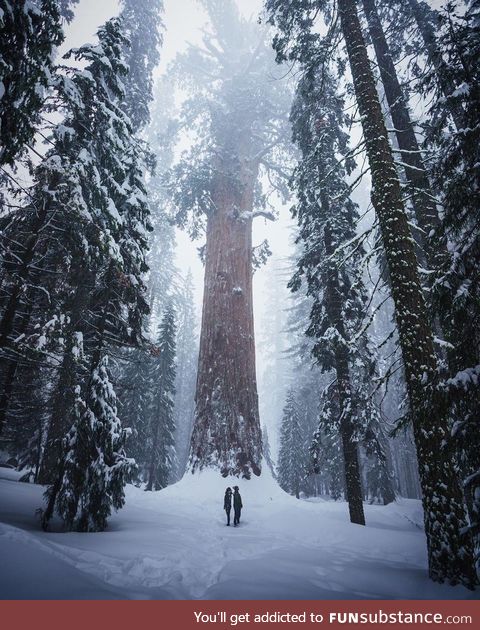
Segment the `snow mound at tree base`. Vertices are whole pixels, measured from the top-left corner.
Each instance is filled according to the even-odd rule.
[[[8,599],[89,599],[93,598],[124,599],[470,599],[479,595],[462,588],[435,584],[428,579],[421,506],[418,501],[402,500],[389,506],[365,505],[367,527],[349,524],[347,505],[343,502],[298,500],[282,492],[266,468],[260,477],[249,480],[225,479],[216,471],[208,470],[193,475],[189,473],[179,482],[159,492],[148,492],[133,486],[127,487],[125,508],[110,518],[108,531],[92,534],[42,532],[34,511],[42,505],[44,487],[3,478],[0,469],[0,597]],[[225,487],[239,485],[244,507],[239,528],[227,527],[223,503]]]
[[[251,507],[261,507],[266,501],[287,502],[296,500],[283,491],[274,479],[268,466],[264,462],[260,476],[253,475],[249,480],[236,477],[222,477],[218,470],[212,469],[204,469],[193,473],[188,470],[180,481],[162,490],[162,496],[166,498],[172,495],[179,499],[188,499],[193,498],[202,501],[214,502],[216,506],[220,505],[223,509],[223,498],[226,488],[230,487],[233,491],[234,486],[238,486],[240,494],[246,498],[247,504]]]

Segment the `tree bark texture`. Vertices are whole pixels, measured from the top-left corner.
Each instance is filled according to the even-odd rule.
[[[350,378],[348,348],[343,343],[337,343],[335,350],[335,365],[340,411],[340,434],[342,443],[345,477],[346,496],[349,507],[350,522],[357,524],[365,525],[365,519],[363,507],[363,498],[360,469],[358,457],[358,443],[355,437],[355,429],[352,416],[353,410],[352,391]],[[338,276],[338,270],[335,262],[330,265],[326,288],[326,307],[329,312],[329,317],[342,339],[346,341],[346,334],[342,314],[342,303],[343,299]],[[329,228],[327,225],[324,233],[325,245],[325,253],[327,257],[332,257],[335,250]],[[322,194],[322,205],[328,203]]]
[[[256,379],[252,290],[252,225],[253,193],[258,171],[246,162],[240,164],[241,173],[234,176],[231,168],[220,163],[212,183],[212,199],[215,209],[208,217],[207,226],[204,293],[196,395],[195,419],[191,442],[190,467],[192,471],[206,467],[219,468],[223,476],[233,475],[250,478],[252,472],[258,476],[261,471],[262,444]]]
[[[346,44],[366,145],[372,178],[372,200],[378,219],[391,280],[391,291],[395,306],[395,315],[402,351],[421,480],[430,577],[437,581],[472,586],[475,581],[471,540],[462,538],[462,531],[466,524],[462,493],[455,471],[446,412],[436,402],[435,390],[436,364],[432,333],[419,279],[414,247],[402,201],[401,190],[375,85],[359,20],[356,0],[339,0],[338,5],[342,31]]]

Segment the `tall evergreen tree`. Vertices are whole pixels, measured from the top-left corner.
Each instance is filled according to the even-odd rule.
[[[312,296],[313,302],[307,334],[315,339],[313,352],[323,371],[336,370],[336,390],[339,418],[335,423],[342,438],[347,496],[352,523],[364,524],[360,468],[358,458],[357,445],[365,430],[364,420],[353,385],[352,363],[359,364],[362,360],[360,353],[353,348],[350,339],[361,321],[364,313],[366,299],[358,272],[362,250],[357,245],[348,263],[341,267],[336,259],[337,250],[355,239],[356,206],[349,200],[349,189],[345,182],[346,172],[337,161],[337,155],[345,154],[347,149],[346,133],[342,131],[343,119],[343,102],[336,94],[333,80],[326,67],[317,71],[315,66],[308,68],[299,85],[292,113],[294,137],[302,152],[302,159],[294,178],[294,186],[299,196],[295,211],[300,226],[299,237],[305,245],[298,262],[298,269],[291,282],[292,289],[297,290],[305,275],[308,294]]]
[[[120,15],[125,25],[125,34],[129,43],[124,52],[125,59],[128,69],[128,84],[124,97],[123,108],[131,122],[133,130],[137,132],[146,126],[150,120],[150,104],[153,99],[153,84],[152,73],[160,58],[159,50],[162,43],[163,24],[161,16],[163,12],[163,0],[121,0],[122,11]]]
[[[400,186],[359,19],[356,0],[339,0],[337,4],[339,24],[345,43],[364,135],[366,153],[369,161],[372,179],[372,202],[378,218],[388,268],[410,404],[410,410],[418,453],[429,561],[429,572],[432,579],[471,586],[474,582],[471,541],[461,539],[461,532],[466,524],[462,493],[456,476],[451,443],[447,443],[449,428],[446,410],[439,397],[437,387],[437,365],[433,343],[433,334],[422,292],[412,238],[403,204]],[[305,41],[314,36],[309,28],[305,33],[305,25],[313,25],[312,13],[330,8],[330,3],[322,0],[302,3],[267,0],[272,22],[276,22],[282,32],[275,42],[280,59],[288,55],[286,48],[291,39],[296,43],[292,54],[301,56]]]
[[[112,20],[99,30],[99,46],[83,46],[74,53],[76,57],[88,62],[87,73],[71,69],[62,81],[61,88],[69,107],[65,121],[53,131],[59,135],[58,149],[53,149],[49,159],[60,171],[60,177],[52,182],[46,194],[51,196],[43,206],[55,212],[59,198],[54,194],[57,186],[66,191],[66,199],[61,201],[62,205],[72,200],[70,189],[74,191],[74,214],[68,226],[73,242],[70,248],[59,250],[65,258],[63,267],[71,270],[70,287],[64,303],[69,319],[65,335],[67,345],[54,398],[41,475],[43,482],[50,481],[58,463],[61,449],[61,440],[71,424],[70,415],[74,408],[72,401],[78,378],[67,347],[78,333],[82,334],[87,351],[91,353],[93,367],[99,365],[108,345],[137,345],[142,343],[142,322],[148,308],[145,299],[144,276],[147,270],[145,255],[148,239],[149,213],[143,180],[144,170],[144,149],[132,135],[129,120],[120,108],[123,91],[122,77],[126,72],[121,55],[125,41],[120,20]],[[64,173],[74,174],[77,184],[75,189],[62,187]]]
[[[304,448],[304,443],[301,426],[300,412],[294,391],[290,390],[287,395],[287,399],[284,409],[280,432],[280,445],[278,461],[278,484],[288,493],[294,495],[297,499],[300,498],[300,491],[301,483],[306,473],[306,462],[307,454]]]
[[[125,42],[121,21],[113,19],[98,31],[99,45],[81,47],[73,54],[88,63],[86,70],[67,69],[58,86],[66,119],[53,128],[53,147],[37,173],[49,182],[49,186],[39,185],[37,189],[44,202],[40,207],[56,216],[58,208],[68,208],[69,215],[60,214],[58,220],[65,240],[52,238],[48,245],[53,261],[64,273],[57,297],[64,323],[60,337],[64,339],[63,356],[55,389],[52,396],[52,408],[40,477],[50,483],[43,521],[45,527],[55,511],[64,518],[67,527],[87,531],[103,529],[112,508],[117,509],[123,504],[123,488],[133,469],[133,460],[128,460],[124,454],[125,431],[121,429],[116,410],[116,398],[107,369],[107,347],[113,344],[121,346],[142,343],[142,323],[147,307],[144,295],[145,253],[149,223],[143,179],[143,148],[132,136],[129,121],[120,108],[123,89],[121,77],[127,72],[120,56]]]
[[[444,246],[451,252],[451,257],[438,271],[434,288],[438,312],[445,312],[448,367],[449,373],[444,384],[454,421],[453,433],[458,449],[458,462],[464,482],[465,495],[470,519],[470,530],[474,537],[477,572],[480,576],[480,439],[478,429],[478,410],[480,403],[480,390],[478,382],[480,358],[480,283],[478,269],[480,262],[479,197],[480,175],[480,75],[477,58],[480,51],[480,8],[477,2],[466,2],[466,12],[460,3],[450,3],[442,17],[440,51],[451,75],[456,76],[457,88],[446,98],[439,98],[441,84],[437,82],[427,130],[427,146],[432,150],[434,182],[439,191],[444,213]],[[457,129],[448,122],[452,107],[462,112],[463,125]]]
[[[54,51],[62,42],[64,38],[61,26],[58,3],[54,0],[42,0],[37,4],[29,0],[0,0],[0,165],[13,165],[16,160],[33,140],[39,121],[40,111],[45,101],[47,90],[51,83]]]
[[[409,184],[415,217],[419,229],[414,231],[414,236],[420,246],[417,250],[417,256],[429,271],[438,267],[441,255],[447,253],[439,251],[438,244],[441,233],[441,225],[436,202],[412,121],[407,99],[399,80],[393,58],[376,5],[375,0],[362,0],[374,49],[387,102],[406,178]]]
[[[84,401],[78,391],[75,403],[75,421],[65,439],[64,454],[58,477],[46,493],[48,504],[43,516],[43,526],[46,528],[54,510],[61,516],[67,529],[74,529],[78,531],[103,531],[107,525],[107,519],[113,509],[118,510],[124,505],[124,487],[135,467],[135,461],[126,457],[124,447],[128,432],[121,427],[117,414],[116,397],[109,378],[107,357],[103,356],[92,370]],[[81,349],[77,345],[75,355],[76,360],[81,356]]]
[[[174,413],[176,362],[176,334],[175,313],[173,308],[170,304],[166,309],[159,328],[157,345],[159,356],[152,363],[152,372],[151,385],[153,389],[151,399],[150,424],[148,438],[148,445],[147,462],[148,476],[146,490],[158,490],[167,486],[170,480],[176,464],[176,458],[174,437],[175,431]]]

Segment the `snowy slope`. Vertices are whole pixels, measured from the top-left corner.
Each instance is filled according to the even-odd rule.
[[[404,500],[389,506],[366,506],[367,527],[350,525],[346,504],[322,501],[298,501],[282,492],[268,474],[251,481],[225,480],[212,471],[193,476],[188,475],[180,482],[160,492],[148,493],[132,486],[127,488],[127,506],[112,518],[108,532],[93,534],[40,532],[34,511],[41,505],[42,487],[16,482],[16,473],[0,469],[0,598],[28,598],[285,599],[361,599],[366,598],[463,599],[478,596],[462,588],[434,584],[427,579],[425,545],[420,504],[416,501]],[[226,527],[222,510],[224,489],[228,485],[240,485],[244,506],[240,528]]]

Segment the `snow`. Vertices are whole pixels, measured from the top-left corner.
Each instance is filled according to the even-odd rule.
[[[447,599],[472,599],[476,595],[462,588],[436,584],[427,579],[426,552],[420,502],[405,499],[389,506],[365,505],[367,527],[349,524],[347,504],[321,500],[297,500],[284,493],[276,484],[265,467],[261,477],[250,480],[224,479],[215,471],[187,474],[181,481],[159,492],[146,492],[133,486],[127,487],[127,502],[125,508],[112,517],[108,531],[94,534],[62,533],[56,521],[48,534],[40,530],[34,511],[41,505],[42,487],[17,481],[19,472],[0,468],[0,598],[111,599],[360,599],[368,598]],[[227,486],[239,485],[244,507],[239,528],[226,527],[222,496]]]

